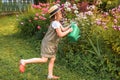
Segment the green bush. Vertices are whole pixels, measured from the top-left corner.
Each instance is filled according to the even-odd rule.
[[[119,0],[102,0],[102,5],[101,3],[100,8],[104,11],[108,11],[113,8],[117,7],[120,3],[119,4]]]
[[[106,31],[105,32],[104,30],[102,34],[106,43],[111,46],[111,48],[115,53],[120,54],[120,39],[119,41],[120,37],[120,34],[119,36],[120,32],[120,31],[116,31],[112,29]],[[109,33],[109,34],[108,35],[108,33]]]
[[[119,18],[120,12],[119,14],[120,10],[119,12],[120,9],[120,6],[116,7],[109,11],[111,12],[107,13],[107,16],[105,12],[105,14],[103,13],[101,17],[101,20],[98,21],[101,22],[98,27],[101,27],[101,35],[103,36],[103,40],[104,39],[106,44],[110,45],[112,50],[117,54],[120,54],[120,46],[119,48],[120,43],[119,38],[120,40],[120,34],[119,36],[120,32],[120,16]]]
[[[43,15],[39,15],[39,13],[31,12],[33,13],[28,12],[30,13],[24,14],[24,17],[22,14],[22,18],[20,17],[16,18],[19,19],[18,26],[16,27],[18,27],[21,34],[25,36],[31,37],[37,35],[35,36],[39,39],[42,39],[47,30],[47,29],[50,24],[48,15],[42,16]]]
[[[111,80],[113,79],[118,80],[120,78],[119,75],[120,68],[119,67],[117,64],[118,62],[115,61],[119,61],[119,57],[117,57],[117,56],[111,48],[110,45],[106,44],[106,43],[102,34],[101,33],[101,28],[96,26],[91,23],[92,22],[91,19],[87,18],[89,19],[82,20],[82,18],[79,22],[79,26],[81,30],[81,35],[80,39],[76,42],[72,43],[67,40],[67,38],[63,39],[63,40],[59,46],[58,56],[57,56],[59,61],[62,66],[64,62],[64,65],[72,71],[76,72],[80,75],[86,80]]]

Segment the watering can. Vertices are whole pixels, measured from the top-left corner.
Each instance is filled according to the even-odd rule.
[[[77,41],[80,36],[80,30],[76,23],[74,22],[71,23],[71,28],[74,30],[68,34],[68,39],[69,37],[70,41]]]

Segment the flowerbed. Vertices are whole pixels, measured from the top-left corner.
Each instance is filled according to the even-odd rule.
[[[97,11],[97,7],[93,5],[89,5],[87,11],[83,13],[84,12],[79,11],[77,4],[72,4],[68,2],[61,4],[64,9],[63,8],[64,14],[64,21],[62,22],[64,26],[65,26],[71,23],[72,22],[76,22],[79,27],[81,31],[81,36],[77,42],[70,43],[67,37],[63,38],[59,46],[58,56],[57,56],[59,64],[63,64],[71,70],[76,72],[83,76],[84,79],[89,80],[101,79],[102,80],[115,80],[119,79],[120,73],[120,66],[119,61],[120,61],[119,57],[120,51],[120,38],[119,33],[120,35],[120,28],[119,30],[120,24],[120,16],[119,18],[120,12],[119,13],[120,6],[114,8],[108,12],[102,12],[104,11],[99,12],[95,12]],[[39,3],[39,5],[31,5],[36,9],[31,9],[34,10],[32,13],[27,14],[21,19],[20,19],[18,27],[23,35],[32,37],[33,36],[37,36],[38,38],[36,39],[41,40],[46,32],[48,27],[50,23],[49,19],[49,15],[47,13],[48,8],[52,5],[57,3],[61,3],[58,1],[56,3],[46,4]]]

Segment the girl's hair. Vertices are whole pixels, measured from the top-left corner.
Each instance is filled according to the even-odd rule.
[[[53,15],[50,19],[50,21],[54,21],[55,19],[55,15]]]

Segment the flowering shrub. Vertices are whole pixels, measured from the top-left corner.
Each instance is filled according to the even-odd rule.
[[[118,10],[118,11],[113,12],[111,12],[115,10],[111,10],[108,14],[108,12],[103,12],[101,15],[99,12],[99,15],[95,15],[94,11],[95,10],[90,8],[89,6],[87,12],[79,12],[79,11],[76,5],[78,4],[72,4],[68,2],[64,3],[66,4],[62,4],[63,9],[64,7],[64,11],[65,17],[63,22],[65,27],[66,24],[69,25],[71,21],[72,22],[76,22],[81,30],[81,36],[79,40],[77,42],[73,43],[69,42],[69,41],[66,37],[62,40],[60,45],[59,46],[58,56],[59,64],[63,64],[72,71],[74,71],[78,73],[83,76],[83,78],[87,80],[87,79],[92,80],[99,79],[104,80],[102,79],[108,80],[115,79],[115,80],[119,79],[119,64],[117,64],[119,59],[120,58],[115,55],[113,55],[114,51],[117,50],[116,52],[119,52],[119,35],[118,36],[119,31],[118,26],[115,30],[112,26],[116,25],[119,26],[119,18],[117,18],[115,17],[120,15],[119,14],[119,7],[115,9]],[[44,35],[49,24],[49,18],[46,12],[51,4],[45,4],[39,3],[39,5],[31,5],[35,8],[33,13],[29,15],[28,14],[23,17],[19,22],[19,26],[18,26],[23,34],[29,36],[29,35],[32,36],[36,34],[37,34],[38,38],[40,35],[40,37]],[[111,46],[112,44],[112,48],[111,50]],[[92,7],[93,8],[96,6]],[[37,9],[37,13],[36,11]],[[91,76],[92,74],[92,78]]]
[[[78,13],[79,13],[78,10],[77,5],[75,4],[72,5],[70,2],[64,2],[66,3],[62,4],[63,9],[64,7],[65,12],[65,16],[67,19],[71,19],[75,18]]]
[[[18,28],[20,29],[21,34],[23,34],[25,36],[29,36],[38,35],[36,36],[40,39],[42,39],[47,30],[49,25],[50,25],[50,21],[48,11],[49,7],[52,5],[60,3],[60,1],[58,0],[57,1],[50,4],[48,3],[40,3],[36,5],[34,4],[31,5],[32,8],[31,11],[30,11],[25,14],[21,16],[19,16],[17,15],[18,24]]]
[[[18,14],[17,16],[18,24],[18,28],[19,28],[22,35],[27,36],[31,36],[36,35],[41,39],[42,39],[47,30],[48,27],[50,23],[49,19],[49,15],[47,13],[48,9],[50,5],[51,4],[45,3],[47,4],[39,3],[39,5],[32,5],[33,9],[31,9],[31,11],[27,13],[24,13],[26,14],[19,16]],[[39,37],[38,35],[39,33]]]
[[[96,24],[99,26],[104,27],[102,28],[106,30],[107,31],[102,30],[103,34],[102,34],[107,44],[111,45],[113,50],[117,53],[120,54],[120,49],[119,45],[120,45],[119,41],[120,27],[120,6],[119,6],[117,7],[116,7],[109,11],[109,13],[107,12],[103,12],[103,13],[100,18],[96,20]]]
[[[48,18],[45,18],[48,16],[42,16],[37,13],[35,16],[34,13],[29,15],[27,13],[27,16],[26,14],[24,18],[20,19],[20,21],[18,27],[19,28],[20,28],[21,35],[22,34],[25,36],[32,36],[36,34],[34,33],[41,31],[41,30],[46,31],[47,28],[49,24],[49,22]],[[43,33],[42,32],[42,34],[43,34]]]
[[[107,23],[108,25],[110,21],[113,22],[109,24],[112,24],[112,26],[109,26],[111,27],[115,30],[118,30],[119,32],[120,22],[120,6],[119,6],[115,8],[113,8],[113,9],[108,12],[110,13],[106,12],[103,12],[99,19],[96,19],[96,24],[105,28],[109,27],[107,25],[106,27]]]
[[[75,21],[78,25],[81,30],[81,37],[78,41],[74,43],[70,43],[69,40],[65,39],[61,43],[59,46],[59,52],[58,57],[60,60],[61,64],[65,63],[66,66],[72,71],[74,71],[78,73],[83,76],[84,76],[84,79],[94,80],[97,79],[104,79],[108,80],[113,79],[118,79],[119,77],[119,72],[120,68],[117,68],[120,66],[116,62],[116,61],[119,57],[116,56],[118,55],[113,55],[114,52],[115,51],[110,48],[111,46],[106,43],[110,43],[111,41],[109,42],[110,37],[114,37],[114,39],[112,39],[112,41],[117,40],[119,43],[119,38],[117,39],[115,39],[116,33],[118,30],[117,31],[113,29],[111,25],[113,25],[112,21],[111,21],[112,19],[109,14],[108,12],[103,12],[102,14],[96,15],[95,14],[93,9],[87,10],[87,12],[79,12],[76,14],[73,13],[72,9],[69,9],[73,7],[69,7],[68,9],[65,9],[67,16],[71,16],[71,14],[74,14],[74,17],[66,17],[68,22]],[[112,31],[116,31],[114,33],[114,35]],[[117,57],[114,59],[112,58]],[[95,17],[97,16],[98,18]],[[118,42],[117,44],[119,44]],[[116,47],[115,49],[117,49]],[[116,72],[117,70],[117,74]],[[91,76],[92,74],[92,78]],[[65,58],[62,58],[63,57]]]

